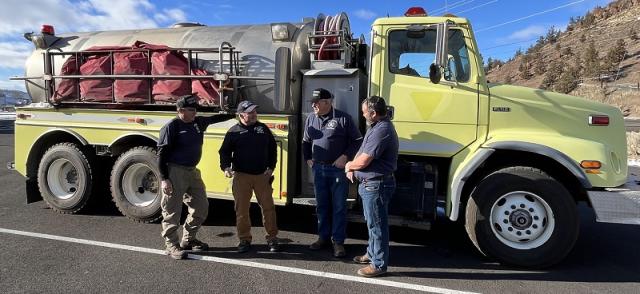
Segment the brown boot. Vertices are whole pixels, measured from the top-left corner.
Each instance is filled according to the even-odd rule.
[[[369,258],[366,254],[358,256],[357,256],[353,258],[353,260],[355,263],[362,264],[370,264],[371,260]]]
[[[318,240],[311,244],[309,248],[312,250],[318,250],[323,248],[327,246],[329,242],[327,240],[321,239],[319,238]]]
[[[369,278],[372,277],[376,277],[382,275],[386,273],[386,270],[378,269],[375,268],[371,265],[369,265],[358,270],[357,273],[358,275]]]
[[[179,246],[172,245],[167,247],[166,246],[165,254],[169,255],[171,258],[176,259],[178,260],[183,259],[186,257],[186,252],[182,250]]]

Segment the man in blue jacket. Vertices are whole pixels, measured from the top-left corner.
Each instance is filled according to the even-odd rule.
[[[346,252],[343,244],[346,238],[346,227],[348,184],[344,171],[345,163],[354,156],[360,145],[362,138],[357,126],[353,121],[350,115],[333,107],[333,94],[326,89],[318,88],[313,91],[311,102],[314,113],[308,115],[305,125],[303,141],[303,155],[306,162],[313,169],[315,194],[317,204],[316,209],[318,220],[318,240],[311,245],[310,249],[317,250],[327,246],[331,240],[333,244],[333,256],[338,257],[344,257]]]

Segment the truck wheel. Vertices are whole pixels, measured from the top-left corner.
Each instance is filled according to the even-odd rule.
[[[76,144],[70,143],[59,143],[49,148],[44,154],[39,164],[37,177],[39,190],[43,198],[49,206],[56,212],[66,214],[72,214],[77,212],[83,208],[87,203],[90,197],[92,188],[92,174],[90,165],[88,160]]]
[[[114,164],[111,174],[111,191],[113,200],[121,213],[128,218],[138,222],[147,223],[157,221],[161,216],[161,209],[160,205],[161,199],[160,176],[158,164],[158,156],[153,148],[140,146],[130,149],[121,155]]]
[[[564,186],[544,172],[535,168],[518,166],[504,168],[485,177],[473,191],[466,207],[466,221],[465,225],[468,235],[473,243],[483,254],[492,256],[504,263],[524,267],[541,268],[550,266],[562,260],[572,249],[578,236],[579,224],[576,205],[570,194]]]

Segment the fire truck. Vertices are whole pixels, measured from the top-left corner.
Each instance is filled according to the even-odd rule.
[[[396,192],[389,207],[391,224],[429,228],[439,216],[464,225],[471,241],[481,253],[506,264],[536,268],[551,266],[562,260],[573,248],[579,233],[578,202],[585,202],[595,210],[599,222],[640,224],[639,193],[629,186],[624,122],[621,112],[615,107],[567,95],[487,81],[472,27],[467,19],[450,15],[429,17],[423,9],[414,6],[404,16],[379,18],[371,24],[370,46],[363,36],[354,37],[346,13],[305,18],[299,23],[279,23],[233,26],[207,26],[196,23],[180,23],[171,28],[55,34],[52,26],[44,26],[41,34],[24,34],[36,47],[26,63],[25,76],[12,78],[24,81],[34,104],[17,109],[15,128],[15,160],[11,166],[26,178],[27,202],[43,199],[55,212],[70,214],[80,211],[92,197],[109,194],[122,214],[137,222],[152,222],[160,219],[159,173],[155,148],[160,128],[176,115],[171,93],[159,93],[155,87],[169,81],[186,81],[187,91],[205,82],[215,97],[203,104],[201,115],[232,114],[240,100],[250,100],[260,106],[260,119],[275,133],[279,158],[274,174],[274,201],[280,205],[314,204],[312,173],[302,159],[301,148],[304,119],[312,112],[309,100],[313,89],[323,87],[335,94],[334,106],[352,115],[365,133],[365,124],[359,112],[360,102],[370,94],[385,97],[400,140]],[[231,184],[220,169],[218,151],[227,130],[238,121],[233,119],[210,126],[206,132],[200,169],[210,198],[232,199]],[[150,71],[158,54],[169,54],[181,61],[186,70],[174,72]],[[143,70],[135,72],[117,71],[119,54],[137,55]],[[119,93],[118,83],[137,81],[142,88],[132,103]],[[108,96],[97,99],[92,93],[91,85],[106,83]],[[104,71],[82,72],[82,67],[100,57]],[[359,207],[355,189],[350,189],[350,205],[357,216]],[[139,45],[143,43],[165,46],[159,50]],[[61,99],[63,89],[69,95]]]

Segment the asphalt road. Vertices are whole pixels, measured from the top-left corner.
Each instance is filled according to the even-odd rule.
[[[471,244],[460,227],[445,221],[438,222],[430,232],[396,227],[391,230],[391,261],[388,276],[374,280],[358,279],[354,273],[360,266],[351,263],[350,258],[365,251],[366,229],[362,224],[349,224],[347,247],[349,258],[335,260],[329,251],[314,252],[306,248],[315,238],[315,222],[312,209],[308,207],[282,207],[277,210],[280,236],[287,245],[283,253],[269,253],[265,245],[257,207],[253,207],[254,250],[247,254],[235,253],[236,240],[232,204],[224,201],[210,201],[210,215],[198,236],[213,247],[211,251],[196,259],[177,261],[157,253],[163,250],[159,224],[140,224],[129,221],[108,201],[97,202],[88,211],[75,215],[56,214],[42,202],[25,204],[24,181],[18,173],[1,168],[0,175],[0,291],[7,293],[22,292],[64,292],[153,293],[157,292],[266,293],[395,293],[416,292],[421,289],[435,292],[460,291],[487,293],[638,293],[640,286],[640,226],[634,226],[596,223],[591,209],[581,204],[581,233],[575,248],[561,264],[547,270],[527,270],[502,266],[480,255]],[[13,134],[0,133],[0,164],[13,160]],[[32,232],[49,235],[26,236]]]

